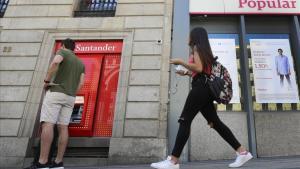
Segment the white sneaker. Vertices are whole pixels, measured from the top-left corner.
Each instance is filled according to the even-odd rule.
[[[230,164],[229,165],[230,168],[236,168],[241,166],[254,157],[252,155],[250,152],[246,152],[241,154],[237,153],[237,157],[235,161],[236,162],[234,162]]]
[[[154,163],[151,164],[151,167],[158,169],[179,169],[179,164],[174,164],[171,160],[171,156],[168,156],[166,160],[160,162]]]

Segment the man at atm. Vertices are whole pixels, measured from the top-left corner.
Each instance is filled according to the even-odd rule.
[[[43,103],[41,111],[41,116],[40,121],[42,126],[41,139],[41,145],[39,161],[28,168],[31,169],[46,169],[50,168],[55,169],[64,169],[63,164],[63,158],[66,148],[68,141],[69,136],[68,131],[68,127],[73,109],[74,106],[76,93],[80,90],[84,82],[85,69],[84,65],[80,59],[74,54],[75,44],[73,40],[68,38],[62,41],[62,47],[56,54],[52,62],[51,63],[44,81],[45,83],[45,88],[47,91]],[[55,124],[57,124],[59,133],[58,144],[58,149],[56,159],[52,162],[48,161],[48,156],[50,149],[51,144],[53,140],[53,129]]]

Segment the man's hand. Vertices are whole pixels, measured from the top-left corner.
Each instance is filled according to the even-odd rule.
[[[43,87],[46,92],[50,87],[49,83],[51,82],[49,81],[44,80],[44,87]]]
[[[78,93],[82,87],[84,83],[85,73],[82,73],[80,77],[80,79],[77,89],[76,93]]]

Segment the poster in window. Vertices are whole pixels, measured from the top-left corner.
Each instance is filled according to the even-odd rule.
[[[238,80],[238,72],[236,54],[236,48],[235,39],[217,39],[211,38],[209,40],[212,50],[214,56],[218,56],[218,61],[226,67],[229,72],[230,76],[232,80],[233,96],[231,101],[229,102],[232,103],[240,103],[240,98]]]
[[[257,103],[298,103],[299,101],[298,89],[296,79],[293,63],[293,58],[291,52],[290,46],[289,39],[250,39],[250,48],[252,59],[252,64],[254,77],[255,93]]]

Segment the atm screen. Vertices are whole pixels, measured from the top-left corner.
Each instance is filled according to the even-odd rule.
[[[70,121],[70,123],[80,123],[82,119],[82,115],[84,108],[84,96],[76,96],[75,100],[75,104],[73,110]]]

